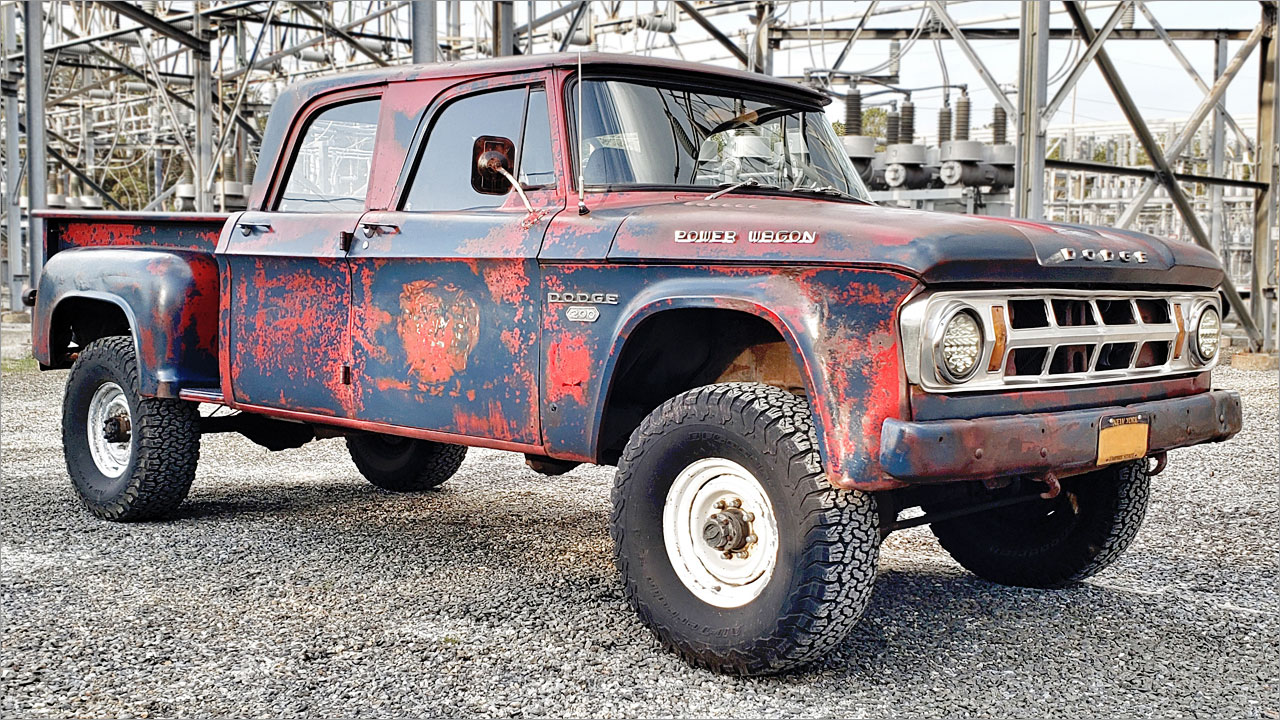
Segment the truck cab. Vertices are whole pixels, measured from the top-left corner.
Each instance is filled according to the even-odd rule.
[[[581,462],[617,466],[610,531],[628,600],[662,643],[696,664],[734,673],[780,672],[818,656],[843,638],[869,600],[880,540],[893,530],[927,522],[960,564],[995,582],[1044,588],[1082,580],[1114,560],[1138,531],[1149,487],[1170,449],[1229,438],[1241,428],[1240,398],[1211,388],[1221,314],[1218,261],[1201,249],[1123,230],[886,209],[873,204],[827,119],[822,92],[774,78],[686,63],[587,53],[424,65],[322,78],[294,85],[278,98],[267,125],[248,210],[227,216],[46,213],[46,267],[36,298],[34,348],[43,368],[71,368],[64,411],[65,449],[72,485],[91,512],[116,521],[162,517],[181,502],[194,478],[201,433],[235,431],[274,450],[341,435],[361,472],[384,490],[424,492],[448,480],[472,446],[518,452],[539,473],[563,473]],[[199,402],[241,411],[232,416],[201,416]],[[898,520],[912,507],[924,508],[923,519]]]

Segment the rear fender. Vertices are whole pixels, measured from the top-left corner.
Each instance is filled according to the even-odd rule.
[[[137,354],[141,395],[174,398],[182,388],[215,386],[218,382],[217,362],[218,268],[212,255],[196,251],[132,248],[80,248],[64,250],[48,260],[41,277],[33,317],[33,352],[37,360],[46,368],[68,367],[72,360],[67,343],[76,320],[78,302],[106,303],[118,308],[127,319]],[[87,342],[95,336],[77,338]]]

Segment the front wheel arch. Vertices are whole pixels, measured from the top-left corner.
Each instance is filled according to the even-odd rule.
[[[603,370],[605,381],[592,417],[600,418],[593,437],[591,454],[597,464],[615,464],[631,433],[645,416],[668,399],[680,393],[718,381],[723,370],[741,351],[751,346],[774,342],[785,343],[802,386],[797,393],[807,397],[811,404],[822,404],[822,397],[816,394],[809,363],[794,332],[775,312],[753,301],[706,297],[669,298],[649,303],[633,312],[616,335]],[[659,327],[670,348],[672,330],[692,323],[700,333],[708,327],[722,327],[735,322],[744,326],[732,345],[724,350],[718,363],[708,363],[711,367],[680,382],[659,383],[644,395],[646,401],[635,407],[621,391],[633,380],[628,372],[638,353],[643,352],[649,332]],[[822,423],[815,422],[819,453],[825,465],[829,462]],[[683,344],[679,349],[682,355],[687,354],[689,347]],[[815,411],[815,420],[826,416]]]

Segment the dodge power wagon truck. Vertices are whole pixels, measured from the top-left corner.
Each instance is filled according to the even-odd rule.
[[[235,431],[271,449],[296,448],[317,437],[343,436],[357,467],[375,486],[399,492],[433,489],[456,472],[470,446],[521,452],[534,470],[557,475],[583,462],[617,466],[609,525],[627,601],[662,644],[701,667],[741,674],[779,672],[819,656],[843,638],[869,602],[881,539],[894,530],[926,523],[960,565],[998,584],[1053,588],[1088,577],[1113,562],[1137,534],[1151,483],[1171,449],[1230,438],[1242,425],[1239,396],[1210,387],[1219,347],[1221,268],[1212,253],[1122,230],[885,209],[872,204],[823,111],[824,93],[769,77],[684,63],[595,54],[543,56],[403,67],[305,81],[280,94],[267,123],[248,210],[229,215],[45,212],[47,264],[35,295],[34,349],[42,368],[69,368],[63,412],[64,456],[74,490],[92,513],[114,521],[162,517],[183,501],[194,478],[201,433]],[[201,415],[201,402],[240,411]]]

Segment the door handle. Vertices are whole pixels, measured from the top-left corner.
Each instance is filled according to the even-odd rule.
[[[248,236],[252,234],[256,231],[267,232],[271,232],[273,226],[268,222],[260,222],[240,221],[238,225],[243,235]]]
[[[378,234],[394,234],[398,233],[400,229],[398,225],[387,223],[360,223],[366,238],[371,238]]]

